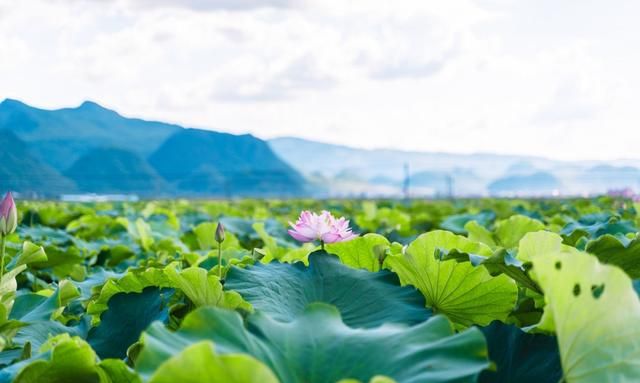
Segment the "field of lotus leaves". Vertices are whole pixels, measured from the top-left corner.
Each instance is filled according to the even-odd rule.
[[[640,289],[640,251],[638,203],[618,198],[604,197],[586,200],[524,200],[394,201],[326,200],[151,201],[127,203],[4,202],[0,209],[0,234],[6,254],[2,259],[0,289],[0,382],[186,382],[289,383],[560,382],[640,382],[640,304],[635,288]]]

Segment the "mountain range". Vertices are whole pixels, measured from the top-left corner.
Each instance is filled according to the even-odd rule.
[[[94,102],[86,101],[77,107],[49,110],[32,107],[18,100],[6,99],[0,103],[0,190],[10,190],[41,197],[57,197],[67,194],[134,194],[144,197],[291,196],[338,197],[362,196],[369,197],[398,197],[408,192],[411,196],[531,196],[600,194],[612,189],[640,188],[640,160],[608,161],[558,161],[532,156],[503,155],[486,153],[469,154],[414,152],[387,149],[369,150],[288,137],[265,141],[250,135],[237,135],[127,117]]]
[[[125,117],[93,102],[84,102],[79,107],[50,110],[35,108],[17,100],[5,99],[0,105],[0,190],[13,190],[38,196],[51,197],[74,193],[133,194],[152,197],[191,196],[274,196],[300,195],[305,192],[306,184],[303,177],[275,154],[266,142],[250,135],[236,135],[196,129],[188,129],[177,125]]]
[[[333,185],[328,194],[339,196],[352,195],[383,195],[396,196],[401,195],[404,184],[408,182],[410,196],[538,196],[561,195],[589,195],[605,193],[610,190],[629,188],[640,191],[640,160],[596,161],[561,161],[532,156],[503,155],[487,153],[465,154],[403,151],[387,149],[370,150],[330,144],[291,137],[284,137],[268,141],[278,155],[308,177],[311,182],[320,185]],[[309,155],[322,160],[308,161]]]

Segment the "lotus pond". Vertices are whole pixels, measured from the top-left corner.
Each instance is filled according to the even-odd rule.
[[[363,201],[259,201],[163,201],[86,204],[17,201],[17,230],[4,236],[6,252],[0,284],[0,382],[147,382],[329,383],[520,382],[640,382],[640,303],[634,286],[640,290],[639,204],[628,200],[605,197],[597,199],[557,200]],[[334,227],[322,243],[310,238],[308,222]],[[351,221],[314,221],[313,215],[299,217],[302,211],[319,212],[325,210]]]

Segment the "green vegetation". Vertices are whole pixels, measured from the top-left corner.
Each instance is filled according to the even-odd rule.
[[[590,200],[507,200],[487,199],[452,201],[264,200],[206,201],[171,200],[130,203],[73,204],[49,202],[18,202],[18,230],[6,234],[6,270],[0,281],[0,382],[235,382],[242,383],[345,382],[592,382],[640,380],[640,332],[634,325],[640,318],[640,302],[634,286],[640,286],[639,236],[640,204],[627,200],[606,197]],[[330,212],[348,218],[358,238],[338,243],[297,243],[286,231],[302,210]],[[298,235],[306,228],[297,222]]]

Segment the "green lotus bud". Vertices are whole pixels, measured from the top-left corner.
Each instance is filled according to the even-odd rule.
[[[216,229],[215,235],[215,239],[220,245],[225,239],[225,233],[224,226],[219,222]]]

